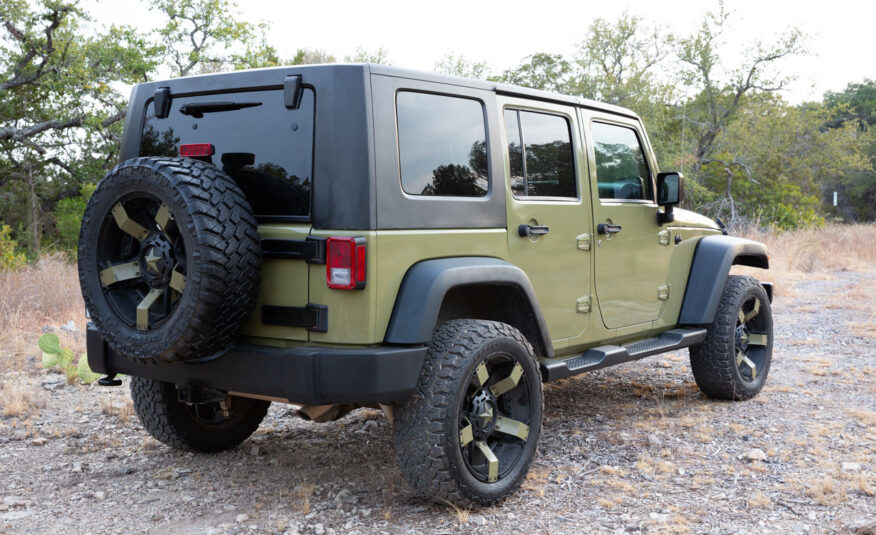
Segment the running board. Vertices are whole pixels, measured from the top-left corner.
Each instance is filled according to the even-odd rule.
[[[553,381],[631,361],[697,344],[705,338],[707,329],[699,329],[676,329],[665,332],[656,337],[624,345],[606,345],[591,349],[577,356],[565,359],[545,359],[541,361],[540,366],[544,382]]]

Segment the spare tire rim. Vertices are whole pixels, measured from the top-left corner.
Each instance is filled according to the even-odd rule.
[[[767,317],[763,310],[760,298],[753,296],[743,302],[738,311],[735,334],[736,365],[742,379],[747,382],[755,382],[764,370],[767,360],[767,354],[769,343]]]
[[[103,219],[99,238],[97,259],[100,283],[107,301],[117,317],[135,330],[148,331],[164,325],[179,305],[186,283],[186,254],[185,243],[169,207],[156,197],[143,193],[136,193],[121,197]]]
[[[478,480],[488,483],[494,483],[509,475],[518,464],[528,443],[533,413],[529,381],[521,364],[507,353],[496,353],[488,357],[477,366],[470,376],[458,413],[459,444],[463,460],[470,473]]]

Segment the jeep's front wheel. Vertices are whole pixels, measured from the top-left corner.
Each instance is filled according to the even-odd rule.
[[[531,346],[517,329],[499,322],[479,320],[454,320],[442,324],[435,330],[415,395],[395,410],[394,442],[402,473],[413,489],[422,494],[444,501],[460,504],[476,503],[484,505],[494,503],[506,497],[520,485],[534,457],[541,428],[543,401],[541,378]]]
[[[265,416],[270,405],[269,401],[233,396],[228,396],[225,400],[211,403],[187,404],[179,400],[177,388],[174,384],[140,377],[131,377],[131,392],[134,408],[143,427],[156,439],[174,448],[189,451],[208,453],[223,451],[237,446],[249,437],[258,427]]]
[[[701,391],[709,397],[728,400],[747,400],[760,392],[766,380],[771,364],[773,341],[773,324],[769,299],[763,287],[755,278],[746,276],[729,276],[714,321],[708,328],[708,333],[704,341],[690,348],[690,358],[693,375]]]

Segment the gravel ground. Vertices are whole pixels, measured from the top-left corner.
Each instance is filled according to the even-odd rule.
[[[289,406],[274,404],[260,430],[236,450],[215,455],[196,455],[174,451],[147,436],[131,410],[127,388],[69,386],[59,374],[14,372],[3,375],[0,386],[28,397],[39,406],[16,416],[0,416],[0,534],[87,533],[223,534],[275,533],[327,535],[347,533],[749,533],[876,533],[876,367],[873,332],[876,273],[836,272],[781,287],[774,308],[776,335],[774,362],[765,391],[747,403],[716,402],[704,398],[694,386],[685,352],[656,357],[547,385],[544,426],[539,453],[524,487],[499,507],[466,510],[433,504],[411,495],[396,468],[389,424],[381,412],[363,409],[326,425],[298,420]]]

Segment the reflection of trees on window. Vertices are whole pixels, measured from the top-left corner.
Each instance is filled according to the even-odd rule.
[[[559,140],[543,144],[526,145],[526,168],[528,195],[533,196],[575,196],[575,181],[571,147],[569,142]]]
[[[626,144],[614,144],[595,142],[595,156],[599,181],[603,182],[626,181],[648,175],[647,167],[640,151],[635,151]]]
[[[644,200],[649,198],[651,190],[649,170],[635,131],[631,128],[597,122],[592,124],[591,129],[593,136],[599,197],[605,199],[621,199]]]
[[[447,164],[441,165],[432,171],[432,181],[424,187],[420,194],[425,195],[466,196],[482,196],[487,193],[488,185],[488,162],[486,141],[476,141],[472,145],[469,155],[469,165]]]
[[[265,162],[255,166],[248,165],[239,170],[232,176],[241,188],[255,213],[259,215],[307,215],[309,211],[311,184],[309,176],[302,179],[294,175],[290,176],[285,168],[273,162]]]
[[[576,197],[576,180],[568,121],[561,116],[509,109],[505,111],[506,131],[507,135],[510,167],[510,181],[513,194],[519,197],[531,196],[550,197]],[[521,143],[521,128],[523,139]]]
[[[163,131],[158,131],[153,124],[154,119],[150,118],[145,123],[141,138],[139,155],[147,156],[160,156],[175,157],[179,155],[179,149],[180,137],[175,136],[174,130],[170,127]]]
[[[421,193],[423,195],[466,196],[482,196],[486,194],[486,178],[478,175],[468,166],[451,164],[440,166],[433,171],[431,183],[424,187]]]
[[[487,146],[485,140],[473,142],[469,155],[469,164],[476,174],[482,177],[488,176],[488,171]]]

